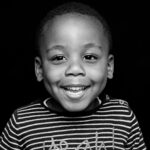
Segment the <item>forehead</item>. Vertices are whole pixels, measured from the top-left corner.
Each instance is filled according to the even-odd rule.
[[[65,32],[67,29],[73,32],[74,31],[75,31],[80,28],[85,29],[92,29],[92,28],[96,30],[96,29],[100,31],[100,33],[103,29],[102,25],[99,21],[99,20],[94,17],[80,14],[76,13],[71,13],[73,14],[68,13],[70,14],[65,14],[56,16],[53,20],[46,24],[45,29],[46,32],[49,33],[49,31],[58,31],[58,33],[61,33],[63,31]]]
[[[105,40],[103,39],[107,39],[104,36],[103,26],[99,20],[94,17],[80,14],[74,13],[71,14],[67,14],[56,16],[51,22],[46,24],[45,27],[44,32],[45,30],[45,42],[47,46],[47,43],[60,42],[68,41],[68,43],[75,42],[80,43],[82,44],[87,42],[91,42],[95,41],[96,42],[101,42]]]
[[[97,28],[98,26],[100,30],[102,26],[99,20],[94,17],[86,15],[75,13],[70,13],[72,14],[68,13],[70,14],[59,15],[61,16],[56,16],[53,21],[54,26],[61,27],[68,25],[81,25],[85,26],[90,27],[92,26]]]

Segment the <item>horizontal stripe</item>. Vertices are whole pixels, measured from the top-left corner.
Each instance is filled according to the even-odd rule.
[[[68,150],[75,150],[80,146],[82,150],[89,146],[91,148],[96,148],[97,145],[101,149],[107,150],[110,148],[117,148],[121,150],[133,148],[138,149],[145,150],[145,144],[143,138],[142,133],[137,120],[133,112],[129,107],[127,102],[119,99],[114,99],[105,101],[95,112],[89,115],[72,117],[58,114],[53,112],[47,108],[42,103],[38,102],[30,104],[24,107],[19,108],[13,113],[4,130],[0,138],[0,146],[3,150],[6,149],[14,149],[18,150],[24,148],[35,150],[41,149],[46,150],[43,146],[47,147],[48,149],[53,146],[57,147],[61,150],[66,150],[60,148],[64,146],[68,146]]]

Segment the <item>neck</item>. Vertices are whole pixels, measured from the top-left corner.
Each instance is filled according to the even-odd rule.
[[[99,98],[95,98],[86,109],[83,110],[78,112],[70,112],[66,110],[62,107],[58,101],[53,98],[51,98],[47,100],[45,105],[52,111],[56,113],[60,113],[61,115],[64,114],[62,115],[73,116],[79,116],[89,114],[96,110],[100,105],[101,104],[101,100]]]

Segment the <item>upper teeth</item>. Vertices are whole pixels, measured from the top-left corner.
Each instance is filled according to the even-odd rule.
[[[65,89],[70,90],[76,91],[80,90],[84,90],[86,88],[84,87],[65,87]]]

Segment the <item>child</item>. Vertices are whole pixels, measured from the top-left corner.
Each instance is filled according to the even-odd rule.
[[[3,132],[0,138],[0,147],[4,150],[12,149],[17,150],[41,150],[49,150],[53,149],[62,150],[75,150],[82,149],[105,150],[114,149],[122,150],[127,149],[144,150],[146,149],[142,134],[137,120],[133,112],[126,101],[118,99],[111,99],[108,95],[104,96],[104,89],[108,79],[113,79],[114,62],[114,58],[110,51],[111,47],[111,35],[108,26],[102,17],[94,10],[82,4],[76,3],[68,3],[50,12],[43,22],[38,35],[39,55],[35,59],[35,71],[38,81],[43,81],[44,85],[50,96],[49,98],[42,100],[33,102],[26,106],[20,108],[14,111]]]

